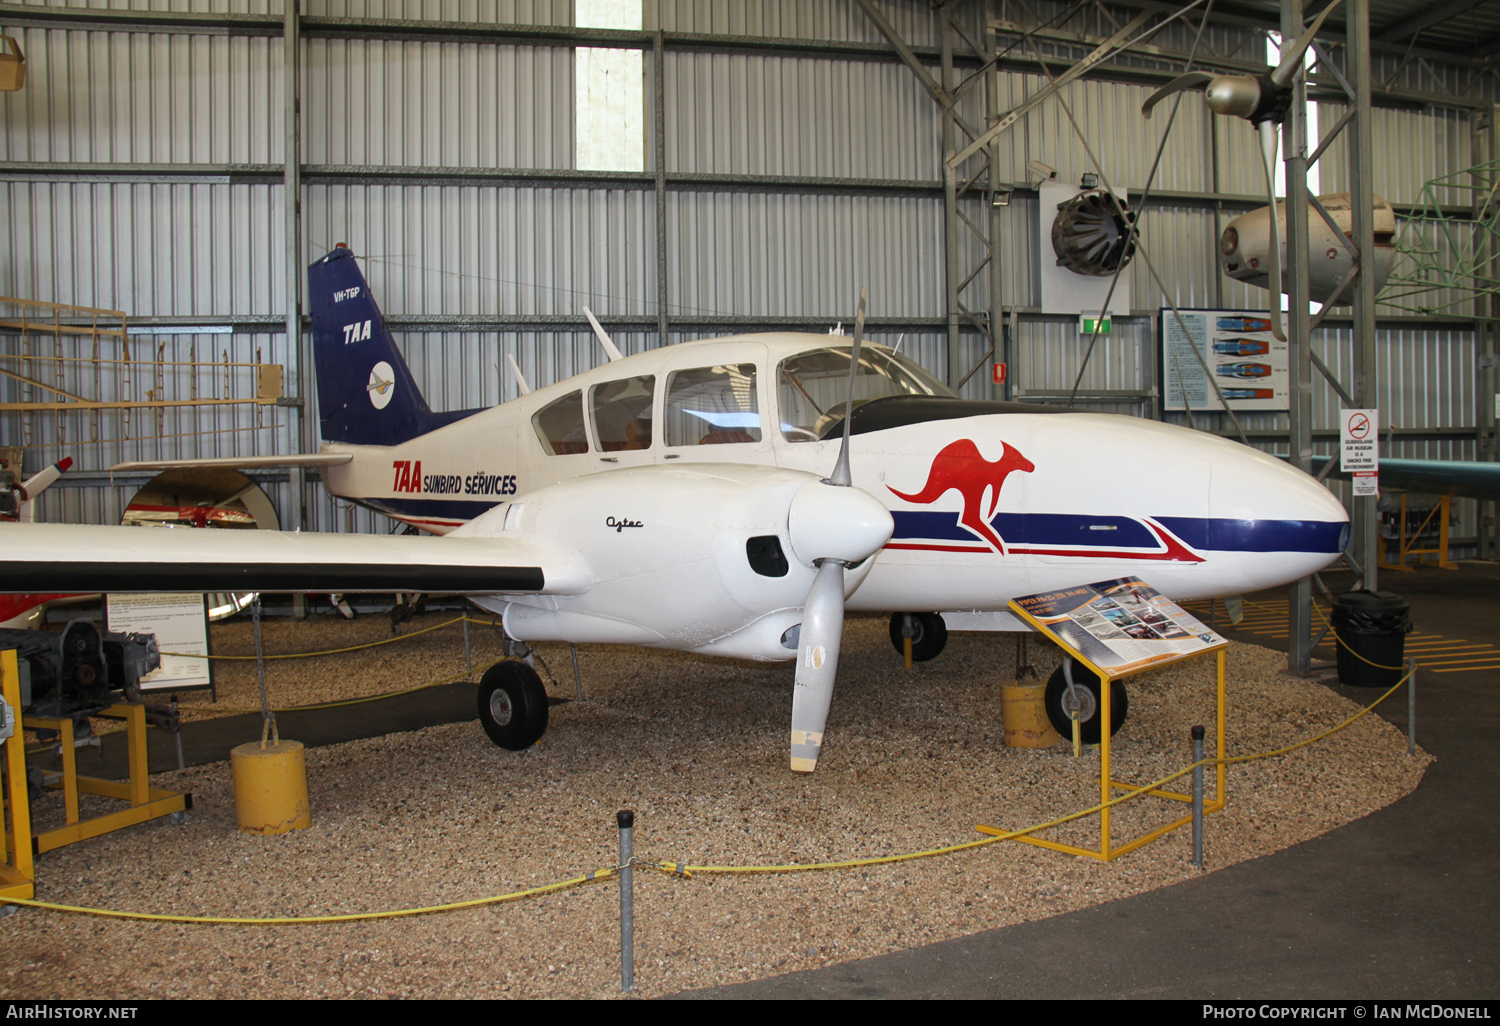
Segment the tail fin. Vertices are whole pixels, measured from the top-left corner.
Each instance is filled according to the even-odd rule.
[[[341,244],[309,267],[309,293],[320,412],[321,437],[326,441],[388,446],[401,443],[477,411],[434,414],[420,393],[389,332],[351,250]]]

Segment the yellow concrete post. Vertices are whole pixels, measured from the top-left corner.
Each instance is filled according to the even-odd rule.
[[[310,809],[304,746],[300,742],[280,740],[271,743],[251,742],[235,747],[230,754],[238,824],[243,831],[267,835],[273,835],[310,827]]]
[[[1044,701],[1045,683],[1021,684],[1013,682],[1001,686],[1002,719],[1004,743],[1009,747],[1031,748],[1050,747],[1063,739],[1053,727],[1047,715]]]

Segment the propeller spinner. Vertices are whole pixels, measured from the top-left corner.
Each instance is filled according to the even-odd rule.
[[[790,768],[797,772],[813,772],[819,757],[837,669],[844,617],[845,569],[875,555],[891,536],[894,522],[885,506],[868,493],[853,486],[849,462],[849,437],[868,291],[862,287],[853,339],[848,397],[845,407],[844,434],[836,467],[830,478],[802,486],[790,508],[788,535],[797,558],[818,568],[806,600],[799,634],[790,741]]]
[[[1277,130],[1288,112],[1293,92],[1292,83],[1307,51],[1325,20],[1341,0],[1333,0],[1287,52],[1273,71],[1259,75],[1214,75],[1204,72],[1189,72],[1173,80],[1153,94],[1142,107],[1143,116],[1150,118],[1152,110],[1162,99],[1177,92],[1202,87],[1208,107],[1215,113],[1240,117],[1255,124],[1260,138],[1269,204],[1274,211],[1276,204],[1274,180],[1279,138]],[[1270,316],[1274,337],[1286,341],[1280,310],[1281,280],[1279,227],[1272,217],[1273,242],[1269,256]]]

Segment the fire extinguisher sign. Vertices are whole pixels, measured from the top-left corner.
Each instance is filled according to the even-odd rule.
[[[1344,409],[1340,411],[1341,425],[1341,456],[1340,471],[1351,475],[1353,480],[1353,495],[1358,496],[1375,495],[1378,491],[1378,440],[1379,430],[1377,410]]]

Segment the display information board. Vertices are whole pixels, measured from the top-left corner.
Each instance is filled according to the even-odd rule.
[[[1379,422],[1378,409],[1340,409],[1341,452],[1340,471],[1352,475],[1354,496],[1378,495],[1378,471],[1379,461],[1378,446]]]
[[[1289,344],[1274,339],[1267,311],[1183,310],[1181,324],[1171,309],[1162,307],[1159,318],[1159,383],[1163,411],[1221,411],[1227,407],[1236,411],[1288,411],[1290,403]],[[1205,364],[1226,400],[1221,403],[1204,369]]]
[[[1138,578],[1128,577],[1012,599],[1009,605],[1023,620],[1114,678],[1150,667],[1226,647],[1226,640]]]
[[[206,658],[210,653],[206,601],[202,593],[165,593],[161,594],[111,594],[106,597],[106,622],[108,631],[149,633],[156,635],[158,649],[161,653],[161,667],[140,680],[141,691],[180,691],[213,687],[212,660]]]

